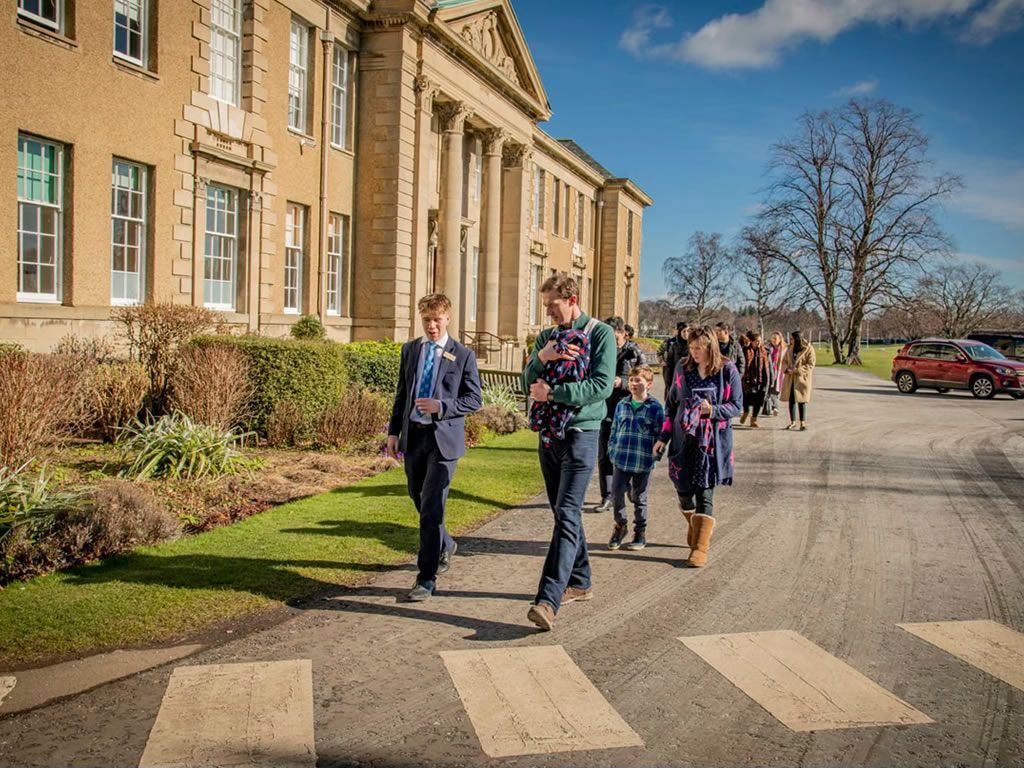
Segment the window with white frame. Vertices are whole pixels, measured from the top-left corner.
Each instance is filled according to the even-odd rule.
[[[582,244],[585,238],[585,197],[583,193],[577,193],[576,221],[576,231],[575,242]]]
[[[337,148],[348,150],[352,148],[352,128],[351,124],[352,106],[353,76],[355,53],[335,44],[333,52],[332,85],[332,109],[331,144]]]
[[[211,0],[210,17],[210,96],[217,100],[238,106],[240,101],[242,37],[242,0]]]
[[[327,314],[337,316],[348,314],[347,291],[347,277],[349,273],[349,216],[331,213],[329,221],[327,257],[328,255],[326,294]]]
[[[553,196],[554,204],[552,233],[558,235],[561,231],[561,183],[559,179],[555,178],[553,184]]]
[[[568,184],[564,184],[564,201],[563,210],[564,214],[562,236],[568,239],[570,231],[569,212],[571,209],[571,188]]]
[[[634,218],[634,214],[632,211],[628,211],[627,216],[627,247],[626,251],[628,256],[633,256],[633,240]]]
[[[112,168],[111,213],[111,303],[116,306],[143,303],[147,238],[146,215],[146,195],[147,173],[145,166],[114,158]]]
[[[529,321],[530,325],[537,325],[540,321],[541,299],[539,291],[543,276],[543,267],[539,265],[532,265],[530,273],[530,310]]]
[[[114,0],[114,55],[143,67],[147,64],[147,0]]]
[[[483,159],[481,143],[478,140],[474,142],[473,150],[474,174],[474,182],[473,189],[474,201],[479,202],[482,196],[483,172]]]
[[[284,308],[285,313],[299,313],[301,305],[301,284],[303,272],[304,258],[305,207],[297,204],[288,203],[286,212],[285,239]]]
[[[63,8],[65,0],[18,0],[17,9],[20,17],[57,31],[61,33],[63,25]]]
[[[17,201],[18,205],[17,236],[17,300],[55,302],[61,299],[61,272],[63,225],[63,173],[64,149],[62,145],[23,135],[18,135]]]
[[[288,106],[288,127],[305,134],[308,128],[307,119],[309,79],[308,75],[309,59],[308,49],[309,29],[303,22],[293,18],[291,23],[289,57]]]
[[[236,309],[238,291],[239,219],[239,205],[240,195],[237,190],[210,184],[206,190],[206,225],[204,241],[204,306],[211,309],[232,311]]]
[[[472,250],[469,279],[468,314],[469,320],[476,321],[477,317],[478,298],[479,288],[479,277],[480,247],[474,246]]]
[[[546,176],[546,172],[542,169],[536,169],[534,176],[533,207],[534,225],[534,229],[539,231],[544,228],[546,196],[545,192]]]

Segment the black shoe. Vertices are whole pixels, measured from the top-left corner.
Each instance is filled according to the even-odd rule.
[[[646,546],[646,533],[645,528],[636,527],[634,533],[634,537],[632,542],[626,544],[624,548],[630,551],[635,551],[644,549]]]
[[[617,522],[608,545],[608,550],[616,550],[620,548],[628,533],[628,526],[625,524],[618,524]]]
[[[591,510],[595,513],[604,513],[612,511],[613,506],[612,501],[610,497],[609,497],[602,500],[600,504],[597,505]]]
[[[441,554],[437,571],[438,575],[446,573],[450,570],[452,557],[457,551],[458,547],[457,543],[453,540],[452,549],[443,551]]]
[[[405,599],[409,602],[422,602],[428,600],[432,595],[434,590],[433,587],[416,581],[416,583]]]

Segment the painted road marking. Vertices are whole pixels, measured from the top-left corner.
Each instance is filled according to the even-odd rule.
[[[642,740],[618,714],[573,661],[561,646],[550,646],[440,652],[485,753],[490,757],[508,757],[521,755],[643,746]]]
[[[6,697],[14,688],[17,682],[16,678],[12,676],[7,676],[3,677],[0,677],[0,706]]]
[[[806,731],[892,725],[926,724],[933,721],[928,717],[802,636],[791,630],[678,638],[679,640],[791,730]]]
[[[989,620],[899,624],[901,628],[969,664],[1019,689],[1024,691],[1024,635],[1008,627]]]
[[[264,766],[276,768],[309,768],[316,765],[313,724],[312,668],[309,660],[285,661],[181,667],[174,670],[140,763],[140,768],[198,768],[202,766]]]

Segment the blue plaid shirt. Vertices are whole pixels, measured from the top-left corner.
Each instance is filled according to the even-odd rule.
[[[649,397],[637,408],[633,408],[631,395],[619,402],[614,413],[608,447],[608,455],[614,467],[624,472],[641,473],[651,472],[655,464],[653,448],[661,433],[664,420],[664,407],[655,397]]]

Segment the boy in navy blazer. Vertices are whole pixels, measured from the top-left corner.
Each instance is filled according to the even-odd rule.
[[[472,351],[448,335],[451,301],[444,295],[435,293],[421,298],[418,303],[424,335],[408,342],[402,347],[399,380],[388,431],[387,454],[394,458],[403,453],[409,493],[420,516],[420,542],[417,579],[406,599],[416,602],[427,600],[434,592],[438,574],[448,571],[457,545],[445,528],[445,504],[458,459],[465,454],[465,417],[479,410],[482,404],[479,376],[475,355]]]

